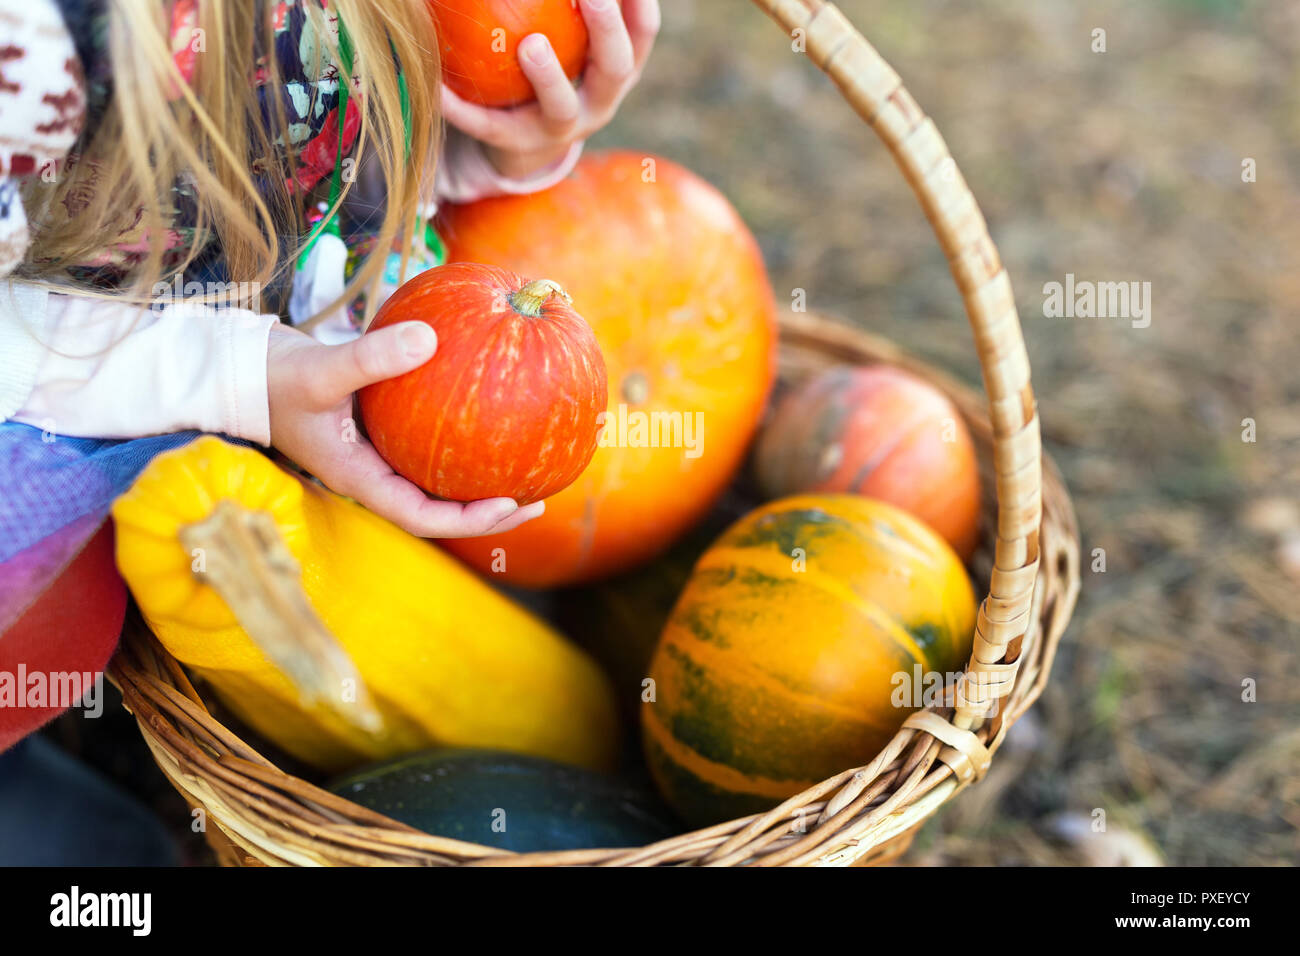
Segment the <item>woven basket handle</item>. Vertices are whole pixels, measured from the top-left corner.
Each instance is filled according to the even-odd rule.
[[[1038,561],[1041,514],[1041,439],[1028,359],[1010,282],[976,201],[936,127],[904,87],[898,75],[835,6],[822,0],[753,0],[792,36],[803,40],[807,55],[839,88],[846,100],[887,146],[916,195],[946,255],[969,318],[982,371],[992,422],[997,508],[997,542],[988,594],[980,606],[972,655],[952,722],[959,728],[975,729],[996,701],[1011,691],[1023,640],[1029,628]]]

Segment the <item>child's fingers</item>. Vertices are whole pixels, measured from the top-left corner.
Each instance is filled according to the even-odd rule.
[[[467,531],[460,536],[480,536],[500,534],[513,529],[543,514],[545,510],[545,501],[537,501],[521,507],[509,514],[503,519],[489,526],[485,531]],[[473,506],[480,502],[472,502],[464,506],[467,512]],[[504,499],[484,499],[484,501],[493,502]],[[451,535],[441,535],[446,538]]]
[[[337,493],[353,498],[375,513],[417,536],[435,538],[471,537],[504,532],[544,512],[544,502],[536,502],[520,509],[510,498],[494,498],[465,503],[431,499],[412,483],[394,473],[370,445],[361,445],[355,449],[345,469],[340,474],[320,477]]]
[[[441,91],[441,110],[446,121],[474,139],[501,148],[511,146],[511,131],[502,120],[503,110],[489,108],[465,100],[444,84]]]
[[[304,385],[308,398],[320,406],[331,406],[364,386],[400,375],[426,363],[436,353],[437,339],[435,331],[423,322],[411,321],[401,323],[364,335],[351,343],[312,349],[309,367],[305,371]]]
[[[658,0],[623,0],[623,15],[634,53],[634,59],[637,69],[641,68],[647,59],[660,29],[662,18]]]
[[[351,448],[346,462],[338,470],[322,473],[318,469],[318,476],[335,492],[354,499],[373,512],[415,535],[425,537],[441,536],[463,523],[463,507],[457,503],[438,501],[427,496],[415,485],[393,472],[371,445],[358,443]],[[490,519],[501,520],[514,512],[513,503],[500,502],[495,513],[477,516],[486,524]]]
[[[589,63],[584,82],[598,81],[620,85],[632,75],[636,66],[632,42],[619,5],[615,0],[582,0],[582,10],[589,35]]]
[[[492,108],[469,102],[444,85],[442,89],[441,105],[443,114],[448,123],[480,142],[504,150],[520,151],[542,148],[549,142],[549,133],[542,128],[544,121],[536,103],[512,108]]]
[[[582,0],[590,37],[590,57],[583,80],[582,93],[592,118],[602,125],[610,117],[634,82],[649,52],[658,29],[658,6],[652,2],[650,7],[627,3],[622,10],[611,0]]]
[[[581,102],[572,83],[566,75],[547,38],[542,34],[530,34],[519,43],[518,55],[521,68],[533,86],[543,121],[555,134],[573,128],[581,114]]]

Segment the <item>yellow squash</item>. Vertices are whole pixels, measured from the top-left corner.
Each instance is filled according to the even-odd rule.
[[[207,437],[156,458],[114,506],[118,565],[154,633],[169,652],[209,684],[238,717],[293,756],[330,772],[436,745],[506,749],[593,768],[609,768],[616,756],[618,728],[611,686],[593,661],[544,623],[504,597],[439,550],[328,490],[290,475],[254,450]],[[341,687],[338,702],[311,698],[262,652],[267,642],[253,640],[211,582],[216,566],[237,567],[235,591],[258,589],[257,576],[212,547],[195,545],[194,530],[233,513],[246,518],[262,516],[265,537],[255,551],[273,556],[280,544],[301,569],[301,592],[324,627],[324,641],[343,648],[361,679],[358,688]],[[292,602],[273,586],[251,603],[286,617]],[[350,700],[373,704],[377,725],[347,717]]]

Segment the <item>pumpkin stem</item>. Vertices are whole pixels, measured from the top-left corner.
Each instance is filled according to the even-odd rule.
[[[644,373],[637,371],[628,374],[622,381],[621,394],[624,400],[628,403],[634,405],[644,404],[649,396],[650,385],[648,379]]]
[[[383,719],[349,656],[317,614],[303,590],[301,567],[284,543],[270,514],[246,509],[228,499],[220,501],[206,519],[181,528],[179,538],[186,550],[203,558],[195,576],[216,591],[235,614],[243,628],[271,662],[299,689],[305,704],[329,709],[344,721],[377,735],[383,732]],[[343,691],[347,687],[355,688],[354,701],[346,704]]]
[[[556,282],[548,279],[530,280],[523,288],[509,295],[510,306],[519,314],[534,318],[540,316],[542,307],[552,295],[558,294],[566,301],[572,302],[570,295]]]

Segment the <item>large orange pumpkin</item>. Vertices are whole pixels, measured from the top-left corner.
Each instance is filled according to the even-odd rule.
[[[576,0],[430,0],[440,42],[443,80],[458,96],[489,107],[509,107],[534,100],[534,90],[518,63],[518,43],[531,33],[545,33],[568,78],[575,79],[586,65],[589,36]]]
[[[969,557],[977,542],[980,507],[980,485],[974,446],[964,421],[952,402],[933,386],[899,368],[881,366],[839,366],[821,373],[784,397],[761,432],[755,455],[756,478],[768,498],[808,492],[848,492],[876,498],[903,508],[936,529],[964,560]]]
[[[569,179],[532,196],[501,197],[444,209],[439,216],[451,259],[492,262],[525,275],[544,275],[561,283],[596,333],[609,375],[609,408],[600,444],[589,466],[572,485],[547,500],[546,514],[512,531],[486,538],[449,540],[442,544],[467,562],[510,583],[530,587],[549,587],[591,580],[627,569],[659,554],[704,515],[739,467],[761,414],[775,370],[775,305],[757,245],[733,208],[718,191],[676,163],[639,153],[611,152],[586,156]]]
[[[649,670],[655,698],[642,704],[643,739],[650,769],[665,798],[692,824],[704,825],[764,810],[822,780],[874,758],[916,706],[942,702],[942,684],[953,682],[970,655],[975,619],[974,592],[962,566],[947,544],[925,525],[890,504],[850,495],[812,495],[787,498],[761,507],[734,525],[700,558],[663,631]]]
[[[607,403],[606,369],[590,326],[574,310],[564,289],[550,280],[526,280],[501,268],[458,262],[425,271],[402,285],[379,310],[369,332],[412,319],[430,325],[438,335],[438,354],[414,371],[364,387],[359,394],[360,409],[371,441],[394,470],[432,494],[461,502],[500,496],[513,497],[521,505],[550,496],[574,481],[590,461],[599,435],[598,419]]]

